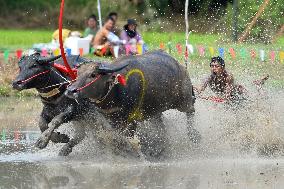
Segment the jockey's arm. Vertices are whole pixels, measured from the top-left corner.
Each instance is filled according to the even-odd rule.
[[[226,100],[230,100],[233,90],[234,86],[234,79],[232,75],[228,75],[227,79],[226,77],[225,93],[225,98]]]
[[[206,79],[203,84],[199,87],[193,86],[193,89],[199,94],[203,92],[206,88],[208,84],[209,80],[210,79]]]

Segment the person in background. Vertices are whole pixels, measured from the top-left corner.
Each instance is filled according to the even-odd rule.
[[[115,45],[119,45],[125,43],[125,42],[120,40],[118,36],[115,35],[112,31],[112,29],[114,25],[114,21],[112,17],[108,17],[105,21],[105,22],[103,26],[97,33],[92,43],[93,45],[94,50],[95,48],[94,54],[98,56],[107,56],[111,55],[114,56],[113,47]]]
[[[120,36],[121,40],[125,40],[127,44],[135,48],[131,48],[130,51],[131,54],[136,54],[136,44],[143,44],[143,41],[141,36],[137,31],[137,24],[135,20],[133,19],[128,19],[127,22],[126,26],[125,24],[124,26]]]
[[[86,36],[92,35],[94,37],[96,34],[98,30],[97,25],[97,20],[96,15],[93,14],[89,16],[87,22],[87,27],[84,32],[83,37],[88,37]]]
[[[118,14],[115,12],[110,12],[108,15],[108,17],[111,17],[114,21],[114,25],[111,31],[118,36],[119,36],[120,32],[121,32],[119,28],[117,26]]]
[[[59,31],[58,29],[54,31],[52,35],[52,42],[55,43],[59,43]],[[65,39],[71,35],[71,30],[67,29],[62,29],[62,39],[64,43]]]

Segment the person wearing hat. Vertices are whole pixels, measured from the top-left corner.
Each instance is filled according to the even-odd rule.
[[[133,45],[133,44],[136,45],[137,43],[142,44],[143,42],[141,35],[137,32],[136,27],[137,29],[137,24],[135,20],[133,19],[128,19],[127,22],[128,23],[124,26],[120,36],[121,40],[125,40],[127,45],[128,44]]]
[[[244,99],[244,96],[247,92],[247,90],[241,85],[235,83],[233,75],[226,70],[225,67],[225,62],[219,55],[218,57],[214,57],[212,58],[210,63],[211,73],[204,82],[201,87],[194,87],[194,90],[199,94],[203,92],[206,88],[208,85],[212,91],[220,97],[223,98],[228,101],[234,101],[242,99]],[[265,83],[263,82],[268,79],[269,75],[267,75],[258,80],[255,80],[253,83],[257,85],[261,85]]]

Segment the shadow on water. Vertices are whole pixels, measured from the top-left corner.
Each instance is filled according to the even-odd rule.
[[[220,104],[201,100],[197,100],[196,105],[195,126],[201,134],[203,138],[199,145],[193,145],[187,140],[185,115],[173,110],[165,112],[163,118],[168,134],[168,140],[165,160],[153,163],[143,160],[116,155],[104,149],[100,149],[90,134],[68,157],[59,157],[57,154],[62,144],[51,144],[44,150],[34,149],[33,144],[37,136],[36,120],[41,106],[37,100],[23,99],[14,103],[15,99],[9,99],[0,106],[5,107],[14,107],[14,109],[1,109],[0,119],[6,123],[1,125],[2,132],[6,129],[6,143],[1,140],[0,149],[0,189],[5,188],[193,188],[282,188],[284,184],[283,174],[284,170],[284,132],[283,128],[284,118],[284,98],[283,91],[275,91],[260,97],[255,96],[252,101],[246,102],[245,106],[232,109]],[[65,124],[63,131],[69,129],[69,125]],[[20,134],[14,135],[18,129]]]

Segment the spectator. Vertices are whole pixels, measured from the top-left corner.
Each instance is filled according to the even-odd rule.
[[[114,55],[112,46],[114,45],[118,45],[123,43],[124,42],[120,40],[118,36],[115,35],[112,31],[112,29],[114,25],[114,21],[112,17],[108,17],[105,22],[103,27],[98,31],[92,43],[95,50],[94,54],[98,56],[103,56]]]
[[[95,15],[93,14],[89,16],[87,22],[87,27],[84,32],[84,35],[82,36],[87,37],[88,35],[92,35],[94,37],[96,34],[98,30],[97,27],[97,19]]]
[[[118,36],[119,36],[119,35],[121,32],[119,28],[117,26],[118,14],[115,12],[110,12],[108,16],[109,17],[111,17],[114,21],[114,25],[112,29],[112,32]]]
[[[120,36],[121,40],[125,40],[127,42],[125,43],[132,46],[135,48],[131,48],[130,51],[131,54],[136,54],[136,44],[138,43],[143,44],[143,41],[141,35],[136,31],[137,25],[136,21],[133,19],[128,19],[126,24],[123,29]]]

